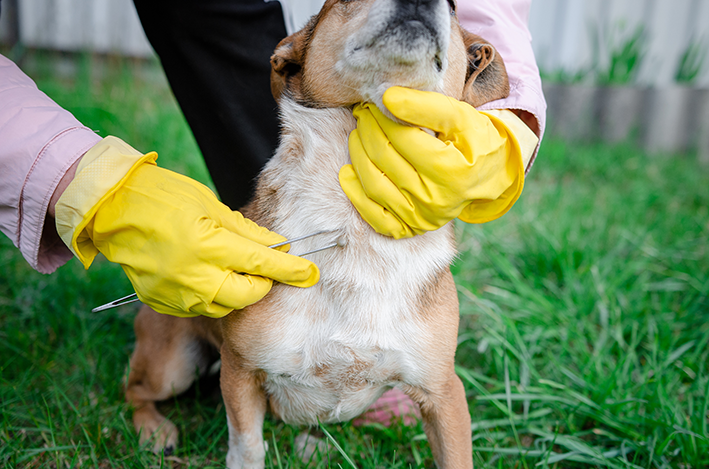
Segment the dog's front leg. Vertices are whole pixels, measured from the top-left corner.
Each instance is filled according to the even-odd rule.
[[[230,351],[226,343],[222,347],[221,389],[227,413],[229,436],[229,446],[226,464],[229,469],[264,469],[265,450],[263,439],[263,425],[266,408],[266,396],[262,388],[261,383],[256,375],[242,367],[241,360]]]
[[[436,464],[439,469],[473,469],[471,423],[464,386],[452,369],[445,382],[441,385],[424,393],[413,389],[410,396],[420,404],[424,429],[430,444]]]

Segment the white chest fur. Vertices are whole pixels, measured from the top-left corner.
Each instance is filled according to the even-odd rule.
[[[308,256],[320,267],[321,279],[318,285],[305,290],[279,285],[272,290],[271,299],[275,303],[273,320],[265,334],[264,347],[254,351],[253,362],[267,373],[266,387],[275,410],[287,422],[302,423],[350,419],[359,414],[388,387],[400,382],[417,385],[427,372],[427,360],[424,352],[435,336],[422,320],[418,308],[422,289],[444,271],[456,254],[450,226],[411,239],[397,240],[379,235],[362,220],[340,187],[337,175],[340,168],[349,162],[346,139],[356,123],[349,109],[310,109],[284,99],[281,104],[284,126],[279,150],[264,171],[260,184],[273,194],[277,202],[268,216],[273,230],[291,238],[319,231],[331,232],[293,245],[291,252],[295,254],[326,245],[342,236],[347,245]]]

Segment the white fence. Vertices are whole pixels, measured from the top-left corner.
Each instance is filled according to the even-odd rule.
[[[621,48],[642,28],[643,38],[638,45],[638,52],[641,57],[636,82],[645,85],[663,86],[673,82],[682,56],[693,44],[705,58],[702,73],[694,82],[695,86],[709,86],[709,0],[533,0],[529,21],[535,51],[541,69],[547,74],[571,77],[582,73],[589,82],[609,67],[612,51]],[[28,46],[70,50],[84,49],[138,56],[149,56],[152,52],[143,32],[131,0],[16,0],[19,5],[19,24],[21,41]],[[0,39],[7,28],[7,14],[0,21]],[[297,5],[299,0],[293,0],[292,4]]]
[[[152,54],[152,50],[143,31],[133,4],[131,0],[18,0],[18,10],[20,38],[21,42],[28,46],[72,51],[89,50],[105,53],[117,53],[132,56],[148,56]],[[2,18],[0,28],[7,28],[7,18]]]
[[[586,70],[607,70],[613,50],[619,49],[631,39],[638,31],[642,31],[643,37],[638,46],[641,57],[637,80],[639,84],[664,86],[673,82],[681,57],[690,47],[695,46],[704,59],[703,70],[694,85],[709,86],[709,1],[705,0],[533,0],[529,23],[532,34],[535,53],[541,69],[548,72],[564,71],[569,75]]]

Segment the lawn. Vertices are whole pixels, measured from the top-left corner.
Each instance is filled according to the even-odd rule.
[[[709,171],[691,155],[648,156],[632,145],[577,145],[546,139],[517,206],[502,219],[482,226],[457,225],[460,256],[453,267],[462,308],[457,370],[466,387],[473,428],[476,467],[507,468],[557,467],[700,468],[709,466],[709,241]],[[74,260],[49,277],[32,271],[6,237],[0,238],[0,467],[223,467],[227,446],[226,418],[214,378],[205,380],[184,395],[160,406],[181,430],[178,450],[171,457],[156,456],[140,447],[131,423],[131,411],[122,398],[121,381],[133,344],[134,305],[93,315],[89,309],[132,291],[121,269],[101,259],[87,272]],[[160,164],[208,182],[208,176],[191,135],[156,63],[85,57],[56,58],[33,53],[24,64],[41,88],[101,135],[118,135],[140,150],[158,150]],[[322,428],[331,451],[314,457],[309,466],[301,462],[293,447],[300,429],[267,418],[264,434],[269,443],[266,467],[401,468],[434,466],[422,426],[354,427],[347,423]]]

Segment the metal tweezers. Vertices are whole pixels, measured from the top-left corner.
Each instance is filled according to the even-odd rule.
[[[115,300],[106,304],[96,307],[91,310],[94,313],[110,309],[135,302],[140,301],[136,293],[134,293]],[[306,239],[307,239],[318,235],[333,232],[325,230],[298,237],[268,246],[270,248],[276,248],[284,245],[291,244]],[[337,241],[326,246],[318,248],[299,254],[294,255],[301,257],[335,247],[341,246],[341,242]]]

